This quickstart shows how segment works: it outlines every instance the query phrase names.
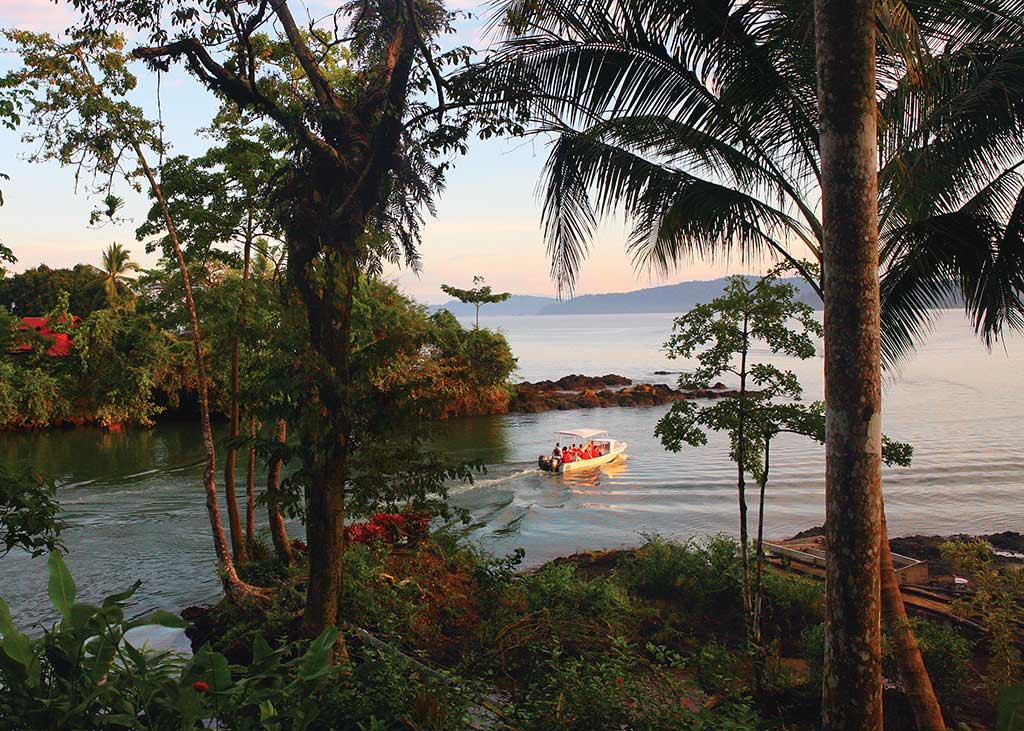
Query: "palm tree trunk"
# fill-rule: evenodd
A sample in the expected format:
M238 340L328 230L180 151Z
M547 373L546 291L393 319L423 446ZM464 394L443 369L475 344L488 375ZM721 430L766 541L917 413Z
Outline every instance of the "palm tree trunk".
M246 490L247 500L246 523L246 542L250 547L255 539L255 474L256 450L254 442L257 434L256 416L250 413L249 418L249 430L250 444L247 451L247 481Z
M131 143L160 207L183 282L185 306L188 312L196 362L198 395L200 406L200 417L203 445L206 456L203 478L207 501L207 510L213 536L215 552L224 578L225 591L232 600L239 602L255 598L265 598L267 593L242 581L238 575L227 542L220 514L215 481L216 467L215 447L210 419L208 391L202 340L190 279L176 231L162 189L147 162L140 145L132 138Z
M882 727L882 696L880 640L881 416L877 226L877 174L875 76L875 0L815 0L815 11L824 234L823 263L825 290L826 499L826 621L822 727L828 731L879 731Z
M289 566L294 565L294 560L280 508L279 497L279 488L283 459L277 455L271 462L268 469L267 498L268 517L271 535L276 554L281 562ZM283 445L286 441L287 431L287 423L283 418L278 420L276 437L278 442Z
M946 731L946 725L919 647L911 629L894 567L883 508L881 519L881 538L880 543L882 616L892 638L903 689L911 706L917 731Z

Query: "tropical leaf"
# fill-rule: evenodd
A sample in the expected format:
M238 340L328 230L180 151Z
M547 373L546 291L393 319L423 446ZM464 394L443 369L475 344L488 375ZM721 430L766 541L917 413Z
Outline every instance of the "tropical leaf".
M55 550L49 554L47 565L49 574L48 595L53 605L65 618L69 617L72 609L75 604L76 588L73 578L60 553Z

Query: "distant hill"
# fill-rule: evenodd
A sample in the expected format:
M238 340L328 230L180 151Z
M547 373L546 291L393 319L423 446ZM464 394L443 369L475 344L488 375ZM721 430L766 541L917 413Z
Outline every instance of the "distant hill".
M631 292L582 295L559 302L556 298L522 295L514 295L506 302L484 306L481 311L484 316L607 314L636 313L679 313L687 311L695 305L708 301L721 294L726 282L725 277L712 280L692 281L637 290ZM798 288L798 299L820 309L821 303L817 296L804 280L796 278L786 280ZM458 316L472 316L476 310L473 306L454 300L443 305L430 307L431 312L443 308Z

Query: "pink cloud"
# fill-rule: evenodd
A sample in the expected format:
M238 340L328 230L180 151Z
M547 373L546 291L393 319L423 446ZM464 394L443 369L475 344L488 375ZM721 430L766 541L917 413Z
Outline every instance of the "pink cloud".
M66 3L55 3L50 0L0 0L0 27L13 27L38 31L45 31L58 33L64 30L75 21L77 13Z

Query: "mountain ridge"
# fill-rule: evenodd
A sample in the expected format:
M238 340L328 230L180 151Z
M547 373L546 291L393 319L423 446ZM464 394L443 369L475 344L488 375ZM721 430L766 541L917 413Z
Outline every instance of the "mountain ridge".
M573 315L602 314L681 313L720 295L726 285L727 277L708 280L692 280L669 285L663 285L630 291L580 295L571 299L560 301L556 298L531 295L514 295L504 302L486 305L480 310L483 316ZM780 281L792 284L797 288L797 299L821 310L821 302L810 286L802 278L788 278ZM428 307L430 313L445 308L457 316L472 316L476 310L473 305L453 300L446 303Z

